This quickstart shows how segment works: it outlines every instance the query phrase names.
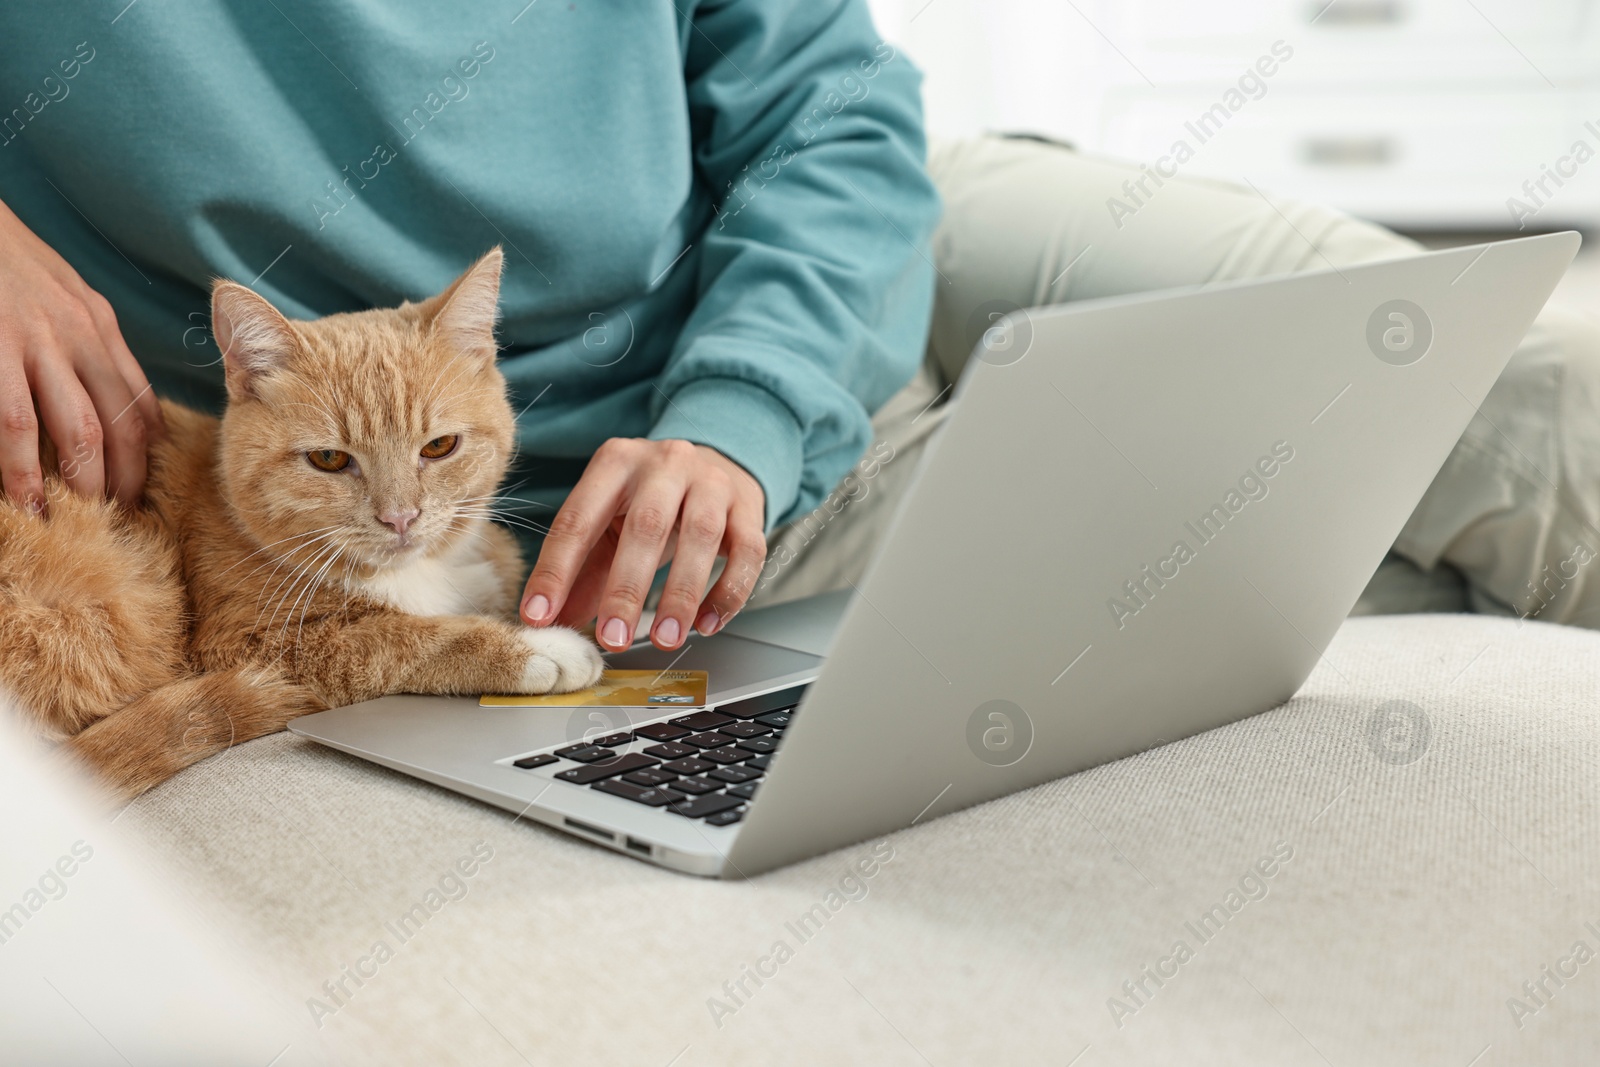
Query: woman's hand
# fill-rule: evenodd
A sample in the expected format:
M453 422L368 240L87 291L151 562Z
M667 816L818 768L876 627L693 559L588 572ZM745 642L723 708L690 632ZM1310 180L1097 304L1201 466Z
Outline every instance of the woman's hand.
M554 520L523 594L522 617L531 625L582 625L595 618L597 639L608 651L629 648L656 570L667 560L673 561L656 613L651 636L656 647L669 650L681 646L692 625L703 634L712 634L745 605L765 557L763 488L747 471L712 448L684 441L613 438L602 444ZM704 592L717 557L728 561L713 589Z
M142 371L123 340L110 304L87 284L66 261L28 229L4 204L0 204L0 482L12 501L39 511L46 505L39 447L39 422L56 449L63 479L72 490L93 497L108 491L127 504L137 503L145 483L147 441L164 431L159 406Z

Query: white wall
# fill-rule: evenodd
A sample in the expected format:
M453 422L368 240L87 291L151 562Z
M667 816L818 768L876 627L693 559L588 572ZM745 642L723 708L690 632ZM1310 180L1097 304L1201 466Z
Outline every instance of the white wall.
M1082 136L1093 124L1093 109L1085 105L1094 80L1088 75L1103 45L1073 8L1065 3L1036 0L870 0L878 26L886 38L905 49L927 76L924 95L929 131L935 135L958 136L999 129Z

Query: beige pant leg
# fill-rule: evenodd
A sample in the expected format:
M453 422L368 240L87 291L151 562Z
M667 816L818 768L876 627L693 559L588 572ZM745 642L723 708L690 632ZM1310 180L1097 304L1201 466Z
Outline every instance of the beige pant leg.
M1600 628L1600 322L1574 309L1553 305L1545 307L1394 544L1395 551L1425 570L1443 561L1465 576L1473 610Z
M873 419L877 438L862 462L817 511L774 533L767 563L751 604L773 603L843 586L860 578L930 435L947 414L944 399L983 331L999 316L1017 308L1394 258L1419 250L1412 241L1330 209L1267 197L1250 187L1181 177L1158 183L1137 165L1083 154L1031 140L992 137L933 144L928 167L945 201L945 216L934 238L937 292L927 358L918 376ZM1542 316L1396 543L1396 552L1365 599L1385 610L1435 610L1466 607L1460 569L1478 610L1527 612L1526 604L1539 604L1538 616L1600 625L1600 582L1566 564L1581 533L1590 549L1600 549L1600 418L1600 330L1579 316L1552 310ZM1530 600L1531 585L1546 573L1557 573L1561 588ZM1134 211L1112 210L1113 198Z

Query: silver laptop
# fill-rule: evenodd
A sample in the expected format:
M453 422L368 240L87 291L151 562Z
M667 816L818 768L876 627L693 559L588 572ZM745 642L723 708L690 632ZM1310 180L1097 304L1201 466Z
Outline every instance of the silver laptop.
M1567 232L1445 251L1363 266L1033 310L1009 315L986 333L862 581L837 593L740 615L722 633L668 654L644 645L610 657L612 667L707 669L712 692L704 709L484 709L473 699L397 695L295 721L294 732L638 858L701 876L747 876L910 825L1266 710L1290 698L1310 672L1571 260L1581 240Z

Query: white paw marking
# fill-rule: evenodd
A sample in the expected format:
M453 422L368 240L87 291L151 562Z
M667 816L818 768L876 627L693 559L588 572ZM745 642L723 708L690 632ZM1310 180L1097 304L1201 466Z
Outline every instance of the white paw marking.
M542 629L527 628L522 631L522 640L531 653L524 668L519 692L526 694L574 691L594 686L600 679L604 665L600 652L594 643L579 633L563 627L551 627Z

